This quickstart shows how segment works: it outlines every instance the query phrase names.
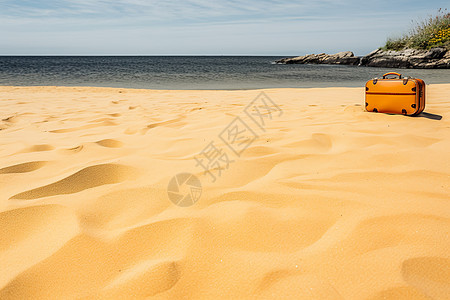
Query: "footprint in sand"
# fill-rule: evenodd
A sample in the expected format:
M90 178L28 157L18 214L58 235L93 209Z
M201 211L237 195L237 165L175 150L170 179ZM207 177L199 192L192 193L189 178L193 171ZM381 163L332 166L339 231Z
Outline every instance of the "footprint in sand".
M148 130L159 126L164 126L176 123L176 125L175 126L171 125L166 127L174 127L176 128L181 126L185 124L184 122L179 122L186 117L182 116L181 117L173 119L170 119L165 121L157 122L147 125L145 128L141 129L141 134L145 134Z
M32 162L28 162L14 165L7 167L5 167L0 169L0 174L22 173L24 173L31 172L40 168L44 166L47 162L45 161L34 161Z
M97 141L96 144L97 144L104 147L113 148L119 148L123 146L123 143L120 141L112 139L105 139L103 140Z
M128 135L132 135L137 133L142 129L140 128L142 127L134 125L136 126L134 126L130 127L124 130L124 133ZM149 130L146 128L145 132L146 132Z
M75 147L64 149L59 150L60 152L65 153L77 153L81 151L84 147L83 145L80 145Z
M2 119L2 121L9 123L16 123L20 120L19 119L18 117L14 115L14 116L7 117Z
M116 164L101 164L88 167L81 170L61 180L51 184L30 190L14 195L9 199L16 199L27 200L63 194L70 194L79 192L86 189L108 184L118 183L136 177L136 169L132 167Z
M128 100L114 100L110 102L113 104L119 104L120 102L124 102L125 101L126 102Z
M56 148L51 145L45 144L41 144L39 145L34 145L26 148L19 152L20 153L37 152L50 151Z

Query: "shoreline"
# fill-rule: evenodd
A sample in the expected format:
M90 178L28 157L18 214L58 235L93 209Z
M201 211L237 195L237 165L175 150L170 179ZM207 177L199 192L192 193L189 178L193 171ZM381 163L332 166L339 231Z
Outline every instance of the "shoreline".
M144 91L172 91L199 92L206 91L204 92L219 91L244 91L279 90L286 90L293 89L291 90L326 89L347 89L364 88L364 86L337 86L315 87L288 87L260 88L238 89L164 89L142 88L115 87L95 86L76 86L54 85L26 85L0 85L0 89L15 88L52 88L75 89L104 89L121 90ZM450 81L449 83L437 83L425 84L428 86L450 85Z

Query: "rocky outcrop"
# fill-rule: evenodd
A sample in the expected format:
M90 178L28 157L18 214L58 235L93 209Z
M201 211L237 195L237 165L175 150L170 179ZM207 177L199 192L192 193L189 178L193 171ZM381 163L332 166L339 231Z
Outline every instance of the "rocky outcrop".
M365 66L374 67L408 68L450 68L450 52L443 48L434 48L429 50L423 50L407 49L400 51L384 51L380 49L376 50L361 58L361 65Z
M373 67L402 68L427 68L431 69L436 68L450 68L450 51L443 48L435 48L428 50L423 50L407 49L399 51L386 51L378 49L363 57L356 57L351 51L341 52L331 55L323 53L319 54L313 54L291 58L286 58L276 61L276 63L283 64L330 64L351 65L355 65Z
M341 52L331 55L323 53L319 54L312 54L291 58L286 58L276 61L276 63L285 64L335 64L354 65L358 65L360 61L360 58L354 56L353 52L349 51L344 51L346 52Z

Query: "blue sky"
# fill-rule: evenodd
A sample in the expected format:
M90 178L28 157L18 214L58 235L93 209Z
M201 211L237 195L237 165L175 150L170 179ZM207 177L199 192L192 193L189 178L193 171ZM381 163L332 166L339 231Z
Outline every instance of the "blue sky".
M419 20L436 13L438 8L448 6L448 1L383 0L369 1L339 0L290 0L253 0L247 1L225 0L164 0L118 0L114 1L96 0L50 0L34 1L0 0L0 55L55 54L70 55L271 55L289 56L323 52L332 53L349 50L358 55L363 55L383 45L388 36L398 36L410 29L412 20Z

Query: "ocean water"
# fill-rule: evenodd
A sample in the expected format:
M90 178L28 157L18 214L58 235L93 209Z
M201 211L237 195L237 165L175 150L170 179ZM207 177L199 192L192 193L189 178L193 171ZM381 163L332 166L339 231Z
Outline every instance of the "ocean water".
M278 65L273 62L283 57L265 56L0 56L0 85L27 86L53 85L64 86L91 86L133 88L154 89L241 89L313 87L354 87L363 86L366 81L390 71L396 71L405 75L421 78L428 84L445 83L450 83L450 70L429 70L393 69L329 65Z

